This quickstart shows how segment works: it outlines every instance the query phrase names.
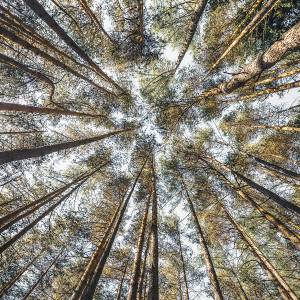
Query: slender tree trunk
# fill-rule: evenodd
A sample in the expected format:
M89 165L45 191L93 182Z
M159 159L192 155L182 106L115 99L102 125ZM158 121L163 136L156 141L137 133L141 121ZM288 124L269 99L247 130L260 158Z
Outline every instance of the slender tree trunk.
M37 281L30 289L23 298L23 300L26 300L31 294L36 287L41 283L43 279L47 274L51 268L55 265L60 257L63 251L63 250L59 252L59 253L52 262L47 268L41 275Z
M223 204L219 202L223 209L228 219L235 228L239 233L241 237L244 241L251 249L253 253L258 259L263 267L267 272L272 279L276 282L276 285L280 291L280 288L286 297L283 299L297 300L298 298L294 292L289 286L283 277L279 274L275 268L259 249L255 243L242 227L233 219L231 215Z
M115 97L117 95L101 86L100 86L93 81L78 72L74 69L68 66L59 60L43 51L29 43L25 40L17 36L12 32L1 26L0 31L0 35L1 35L7 38L13 42L18 44L25 48L29 49L31 51L37 55L45 59L55 65L83 80L94 86L98 89L110 96Z
M102 25L100 21L97 17L93 12L89 6L86 0L78 0L81 6L85 12L91 19L94 23L96 23L100 30L109 41L113 44L115 43L114 41L106 31Z
M189 206L191 212L193 216L194 222L196 226L198 233L201 252L201 256L203 257L206 267L210 280L212 290L214 297L215 300L222 300L224 299L222 293L220 285L219 280L216 273L211 256L206 242L204 234L201 227L192 201L189 194L187 187L183 178L181 174L180 174L182 181L182 185L184 189Z
M96 261L97 265L88 275L84 284L82 284L83 289L81 294L80 291L76 291L72 296L71 300L83 299L85 300L92 299L99 280L102 274L103 269L110 252L118 231L130 199L135 189L135 187L140 177L147 162L148 158L146 158L138 174L135 179L132 187L129 193L125 199L120 210L118 217L113 227L110 239L106 242L105 249L101 255L101 258L99 255L99 261Z
M217 170L213 167L216 165L220 167L224 170L233 174L248 185L249 186L259 192L259 193L264 195L284 208L292 211L298 214L300 214L300 207L288 201L282 197L271 191L265 188L257 183L246 177L242 174L221 163L215 159L211 157L206 157L206 159L202 157L199 156L200 159L205 162L208 166L214 170Z
M189 293L187 277L186 270L185 262L182 250L181 237L180 229L178 228L177 227L178 231L178 238L180 254L181 261L182 265L185 288L186 300L189 300Z
M101 135L85 139L78 140L70 142L66 142L58 144L43 146L37 148L21 149L12 150L0 152L0 165L5 163L32 158L42 157L49 154L60 151L65 150L87 144L97 141L122 133L132 130L133 129L122 129L124 130L119 130L111 132Z
M0 53L0 61L9 65L13 67L21 70L24 72L29 74L33 77L39 80L45 82L49 87L50 85L50 102L54 93L55 87L53 82L45 75L40 72L37 71L29 68L29 67L5 55Z
M215 69L234 47L238 45L243 38L244 37L251 32L254 28L258 26L258 25L274 7L280 0L269 0L257 13L247 26L242 30L239 34L230 44L219 58L213 65L210 70L211 70Z
M47 131L37 130L30 130L28 131L4 131L0 132L0 135L24 135L36 133L43 133ZM1 107L1 103L0 105Z
M272 214L267 211L252 198L241 190L232 185L232 183L228 180L224 183L227 185L238 195L243 199L250 203L257 211L259 211L262 216L269 222L286 238L299 250L300 250L300 237L294 232L290 229L282 222Z
M0 247L0 254L4 252L5 250L11 246L18 240L22 237L30 230L41 220L45 217L50 213L66 199L77 189L89 178L86 178L73 188L70 192L65 195L59 200L48 208L39 216L33 221L26 226L6 242L2 245Z
M148 198L146 202L146 205L141 225L140 232L137 245L135 259L134 258L133 270L131 278L127 300L135 300L137 299L138 287L141 269L142 253L144 242L147 223L148 214L152 193L150 193Z
M175 73L178 68L180 65L192 41L197 29L198 25L198 24L207 4L208 0L201 0L197 1L198 6L196 10L190 23L188 30L187 37L185 42L182 46L182 50L181 50L177 59L175 67L173 71Z
M32 258L30 262L26 265L10 280L1 288L0 293L0 298L4 297L5 293L6 295L8 291L18 280L34 263L37 259L42 253L43 251L37 255Z
M159 273L158 264L159 260L158 245L158 213L157 200L156 179L155 162L153 153L151 169L152 167L152 179L153 189L152 204L151 229L150 233L151 237L151 254L150 277L148 295L148 300L159 300Z
M122 291L124 279L126 274L127 269L130 259L127 259L126 263L125 264L124 268L120 282L117 292L116 297L115 299L118 300L120 300L122 295Z
M141 275L139 279L139 284L137 298L138 300L142 300L143 294L144 281L146 272L147 265L146 267L148 254L150 241L151 236L149 233L148 236L146 243L146 246L144 251L144 255L143 262L141 270ZM146 285L144 289L145 291L146 287ZM144 298L145 300L145 295Z
M260 129L270 129L279 131L284 132L286 131L291 132L300 132L300 127L281 126L272 125L258 124L246 124L236 123L232 123L231 126L236 127L240 127Z
M39 208L44 206L49 203L54 199L59 196L64 192L70 187L76 183L87 178L91 176L107 164L107 162L95 170L86 175L82 174L70 183L34 201L17 209L13 212L9 213L0 219L0 224L4 224L0 228L0 233L9 228L17 222L26 217L37 211ZM34 207L31 209L29 208Z
M16 104L14 103L0 102L0 111L17 111L27 113L49 114L58 115L72 116L87 117L91 117L95 118L103 115L95 115L87 113L79 112L69 110L55 109L56 108L37 107L28 105Z
M25 3L31 8L34 13L46 23L64 42L78 55L91 66L94 68L94 69L102 78L106 80L123 93L125 93L123 89L106 74L99 67L74 41L59 25L47 12L41 4L36 0L24 0Z

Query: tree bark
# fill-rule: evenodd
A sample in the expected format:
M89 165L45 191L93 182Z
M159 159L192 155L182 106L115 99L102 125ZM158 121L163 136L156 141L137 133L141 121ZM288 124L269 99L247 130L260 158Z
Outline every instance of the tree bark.
M42 107L37 107L28 105L16 104L14 103L0 102L0 111L15 111L27 113L49 114L58 115L72 116L87 117L91 117L95 118L103 116L101 115L95 115L87 113L78 112L69 110L65 110L52 108Z
M298 298L294 292L289 286L283 277L279 274L275 268L259 249L255 243L242 227L233 219L231 215L226 208L222 203L218 201L222 207L228 219L234 227L239 233L241 237L244 241L251 249L253 253L258 259L263 267L267 272L269 275L276 283L277 288L285 295L285 299L295 300L299 299Z
M254 28L258 26L258 25L274 7L280 0L269 0L256 14L252 20L248 24L230 44L219 58L213 65L210 70L210 71L216 68L220 63L236 45L238 45L241 40L248 34L252 31L254 30Z
M201 251L201 255L204 260L206 267L210 280L213 295L215 300L224 300L218 277L217 276L213 263L207 244L205 238L204 234L201 227L192 201L189 194L187 187L183 178L181 174L180 174L182 182L182 185L184 189L189 206L191 212L193 216L194 222L198 232L199 238L200 247Z
M65 150L87 144L97 141L122 133L132 130L133 129L122 129L124 130L119 130L111 132L101 135L85 139L78 140L70 142L66 142L52 145L37 147L38 148L20 149L12 150L0 152L0 165L5 163L32 158L42 157L49 154L60 151Z
M59 25L54 19L54 18L50 16L41 4L36 0L24 0L25 3L31 8L33 12L47 24L65 43L79 56L91 66L92 66L99 76L106 80L123 93L126 92L115 82L102 70L99 67L75 42Z
M7 38L13 42L18 44L25 48L29 49L31 51L37 55L45 59L55 65L83 80L94 86L98 89L110 96L116 97L116 94L100 86L93 81L78 72L74 69L68 66L59 60L43 51L27 42L27 41L17 36L12 32L1 26L0 31L0 35L2 35Z
M118 231L130 199L135 189L135 187L140 177L147 162L148 158L147 156L140 170L135 179L132 187L129 193L125 199L122 205L116 221L113 226L110 239L105 241L104 246L105 244L105 250L96 258L99 260L95 260L96 267L92 269L86 277L84 284L81 285L81 291L76 290L71 299L72 300L83 299L85 300L92 299L99 280L102 274L103 269L105 265Z
M186 300L188 300L190 299L189 295L189 291L187 278L185 262L183 254L181 240L181 235L180 230L181 229L177 228L178 232L178 238L180 254L181 261L182 265L183 273L185 288Z
M147 199L144 213L140 230L140 233L136 249L136 253L134 261L133 268L129 290L127 298L127 300L137 300L138 286L140 275L141 270L142 252L143 247L145 238L145 234L147 223L148 214L150 203L151 196L152 194L150 192L148 199Z
M127 259L126 263L125 264L124 268L120 282L116 295L116 299L115 297L116 300L120 300L122 295L122 291L124 279L126 274L127 269L130 259Z
M150 277L148 295L148 300L159 300L159 274L158 263L159 259L158 246L158 213L157 200L156 179L156 175L155 166L154 155L153 153L151 166L152 172L152 183L153 187L152 192L153 193L152 200L152 206L151 227L150 231L151 239L151 252L150 273Z
M77 189L89 178L86 178L73 188L70 192L65 195L59 200L48 208L39 216L11 238L6 242L2 245L0 247L0 254L4 252L5 250L11 246L24 235L36 225L36 224L50 213L66 199Z

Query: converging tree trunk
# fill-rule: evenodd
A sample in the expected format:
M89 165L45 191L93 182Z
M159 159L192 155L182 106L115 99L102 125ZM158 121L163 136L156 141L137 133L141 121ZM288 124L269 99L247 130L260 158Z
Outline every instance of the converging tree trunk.
M37 148L22 149L12 150L0 152L0 165L6 163L14 161L23 160L31 158L43 157L44 156L56 152L69 149L83 145L85 145L97 141L122 133L133 130L134 129L125 129L121 130L118 130L101 135L89 138L79 140L46 146L42 146Z

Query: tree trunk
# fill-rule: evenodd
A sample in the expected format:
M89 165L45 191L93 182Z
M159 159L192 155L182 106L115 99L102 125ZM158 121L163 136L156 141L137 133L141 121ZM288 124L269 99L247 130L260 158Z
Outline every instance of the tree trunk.
M85 12L91 19L94 23L96 23L100 30L109 41L113 44L115 43L113 39L111 38L102 25L100 21L97 17L93 12L86 1L87 0L79 0L79 2L81 6Z
M189 300L189 293L187 277L186 270L185 262L182 250L181 237L180 229L178 228L177 227L178 233L178 238L180 254L181 261L182 265L185 288L186 300Z
M248 34L252 31L254 30L254 28L258 26L258 25L274 7L280 0L269 0L256 14L252 20L250 22L229 45L220 57L213 65L210 70L210 71L216 68L220 63L236 45L238 45L241 40Z
M83 80L94 86L98 89L110 96L116 97L116 94L100 86L93 81L78 72L74 69L68 66L59 60L43 51L27 42L27 41L17 36L12 32L1 26L0 30L0 34L7 38L13 42L18 44L25 48L29 49L31 51L37 55L45 59L55 65Z
M108 164L106 163L105 163L95 170L86 175L83 174L78 177L70 183L34 201L17 209L14 211L9 213L0 219L0 225L1 223L0 232L1 233L13 225L20 220L30 215L36 211L41 207L44 206L49 203L54 199L59 196L64 192L70 187L79 181L83 180L91 176L99 170L104 166ZM32 206L33 208L29 210Z
M299 250L300 250L300 237L294 232L290 229L282 222L272 214L267 211L252 198L241 190L237 188L228 180L224 183L227 185L237 194L243 199L250 203L257 211L259 211L262 216L269 222L286 238Z
M300 207L290 202L273 192L267 189L248 178L246 177L242 174L223 164L211 157L206 157L206 159L202 157L198 156L201 160L205 162L209 167L215 170L217 170L212 166L216 165L222 168L222 169L235 175L249 186L259 192L259 193L264 195L284 208L292 211L298 214L300 214Z
M21 70L24 72L29 74L35 78L44 82L51 88L50 93L50 100L51 102L54 93L55 87L53 82L45 75L35 70L31 69L25 65L5 55L0 53L0 61L13 67Z
M149 234L147 239L146 246L144 251L144 255L143 262L141 270L141 275L139 279L139 284L137 298L138 300L142 300L143 294L144 281L146 272L146 266L148 254L150 241L151 235ZM145 286L144 291L146 288ZM145 300L145 295L144 298Z
M199 21L205 9L208 0L200 0L196 2L198 3L198 5L197 9L194 14L188 29L187 39L183 45L182 50L181 50L177 59L175 67L173 71L175 73L178 68L180 65L192 41L198 26Z
M91 66L92 66L97 73L104 79L106 80L123 93L125 93L123 89L106 74L99 67L74 41L59 25L47 12L41 4L36 0L24 0L25 3L31 8L33 12L47 24L65 43L78 55Z
M123 274L122 272L122 277L117 291L116 298L114 299L119 300L120 300L122 295L122 291L124 279L126 274L127 269L130 259L127 259L126 263L124 267Z
M254 128L257 129L269 129L276 130L282 132L288 131L289 132L300 132L300 127L298 127L282 126L259 124L249 124L235 123L231 123L231 126L236 127Z
M57 262L61 255L63 251L63 250L59 252L59 253L52 262L47 268L41 275L37 281L30 289L23 298L23 300L26 300L31 294L38 284L40 284L43 279L47 274L49 270L53 267L56 262L57 264Z
M52 108L42 107L37 107L28 105L16 104L12 103L0 102L0 111L17 111L27 113L49 114L58 115L73 116L86 117L90 117L97 118L95 117L100 117L103 115L95 115L87 113L78 112L69 110L65 110Z
M215 300L222 300L224 299L222 293L220 285L219 280L216 273L211 256L206 242L204 234L201 227L192 201L189 194L187 187L181 174L180 174L182 182L182 185L186 194L186 198L188 202L191 213L192 213L195 225L198 231L200 247L201 251L201 255L204 260L206 267L210 280L212 290L214 297Z
M70 142L66 142L58 144L43 146L37 148L21 149L12 150L0 152L0 165L5 163L32 158L42 157L49 154L60 151L65 150L87 144L97 141L122 133L132 130L133 129L122 129L124 130L119 130L111 132L101 135L85 139L78 140Z
M140 232L137 245L135 258L134 261L132 275L128 293L127 300L135 300L137 299L138 287L141 269L142 253L144 243L146 227L147 226L148 210L149 212L150 201L152 193L150 193L148 198L146 202L146 205L141 225Z
M104 251L101 251L100 255L90 262L93 264L96 263L96 267L90 268L89 272L85 276L84 282L80 284L80 289L76 288L75 292L70 300L84 299L85 300L92 299L97 285L100 278L107 259L117 234L120 225L124 215L130 199L134 191L135 187L144 168L147 162L148 158L147 157L141 168L141 169L136 177L132 187L129 193L122 204L120 211L116 220L113 224L112 232L109 241L105 240L104 243L105 247Z
M0 246L0 254L4 252L5 250L11 246L24 235L36 225L36 224L50 213L66 199L77 189L89 178L86 178L73 188L70 192L65 195L59 200L48 208L39 216L33 221L26 226L20 231L7 241L7 242Z
M159 277L158 262L159 258L158 247L158 213L157 200L156 179L155 164L154 157L153 153L151 168L152 168L152 182L153 186L152 193L153 191L152 202L152 216L150 233L151 237L151 254L150 273L150 277L148 295L148 300L159 300Z
M30 262L26 265L10 280L4 285L0 291L0 298L4 297L5 293L6 295L8 291L18 280L30 267L42 253L43 252L42 250L39 254L34 257L33 258Z
M272 279L276 282L276 285L279 290L281 289L285 296L285 299L295 300L299 299L298 298L295 293L294 293L286 282L284 278L280 275L274 267L259 249L251 238L241 226L233 219L231 215L223 204L219 202L223 209L228 219L235 228L239 233L241 237L244 241L251 249L253 253L258 259L263 267L267 272Z

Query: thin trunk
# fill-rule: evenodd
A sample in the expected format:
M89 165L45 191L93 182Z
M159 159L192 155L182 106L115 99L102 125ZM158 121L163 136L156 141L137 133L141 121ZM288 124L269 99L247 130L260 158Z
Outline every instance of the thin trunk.
M189 300L189 293L187 277L186 270L185 262L182 250L181 237L180 229L178 227L178 238L180 254L181 261L182 265L185 288L186 299Z
M47 268L41 275L37 281L30 289L23 298L23 300L26 300L31 294L36 287L40 284L43 279L47 274L52 267L53 267L56 262L57 264L57 262L61 255L63 251L63 250L59 252L59 253L52 262Z
M130 199L135 189L135 187L140 177L147 162L148 158L146 158L140 170L135 179L132 187L129 193L122 204L121 208L115 223L114 223L109 241L106 240L105 247L104 251L102 251L101 256L97 257L99 259L95 260L96 265L97 264L95 268L92 268L91 272L88 273L83 284L81 284L81 290L76 290L71 299L72 300L83 299L87 300L92 299L99 280L102 274L103 269L105 265L115 239Z
M66 199L77 189L88 179L86 178L76 186L68 193L62 197L62 198L52 205L47 209L39 216L11 238L5 243L4 244L0 246L0 254L4 252L5 250L11 246L18 240L22 237L30 230L41 220L49 214Z
M198 24L207 4L208 0L201 0L197 1L198 5L197 9L194 14L190 24L188 30L187 38L185 42L182 46L182 50L181 50L177 59L175 67L173 71L175 73L178 68L180 65L192 41L197 29L198 25Z
M4 131L0 132L0 135L19 135L37 133L43 133L47 131L37 130L32 130L30 131ZM0 105L1 107L1 103Z
M263 267L267 272L272 279L276 282L276 285L280 291L280 288L284 294L285 298L283 299L298 300L298 298L294 292L289 286L283 277L279 274L275 268L259 249L255 243L252 239L240 225L236 222L223 204L219 202L223 209L228 219L235 228L239 233L241 237L244 241L251 249L253 253L258 259Z
M150 273L150 277L148 295L148 300L159 300L159 274L158 263L159 259L158 246L158 212L157 201L156 178L156 174L155 167L154 154L153 154L151 166L152 170L152 183L153 187L152 192L153 192L152 201L151 232L150 230L151 240L151 252Z
M201 256L203 257L206 267L209 276L213 294L215 300L222 300L224 299L222 293L218 277L217 276L213 263L205 238L204 234L201 227L192 201L189 194L187 187L183 178L181 174L182 185L184 189L189 206L191 212L193 216L194 222L198 232L201 252Z
M31 51L37 55L45 59L55 65L83 80L94 86L98 89L107 94L113 97L117 97L115 96L117 95L108 90L103 87L100 86L93 81L78 72L74 69L68 66L61 61L52 56L36 47L29 43L25 40L17 36L12 32L1 26L0 31L0 35L1 35L7 38L13 42L18 44L25 48L29 49Z
M50 86L50 95L49 97L51 102L54 93L55 87L53 82L45 75L40 72L37 71L32 69L25 65L5 55L0 53L0 61L13 67L21 70L26 73L30 74L33 77L39 80L44 82L49 86Z
M150 201L152 193L150 193L148 199L147 199L144 213L141 225L140 232L136 249L136 254L134 259L133 270L127 298L127 300L136 300L138 291L138 286L140 275L141 270L142 252L145 238L145 234L147 223L148 214L150 203Z
M81 6L85 12L91 19L94 23L96 23L100 30L111 43L113 44L115 43L113 39L111 38L102 25L100 21L97 17L93 12L89 6L86 0L78 0Z
M292 211L298 214L300 214L300 207L288 201L282 197L273 192L266 188L265 188L257 183L246 177L244 175L221 163L217 160L211 157L206 157L206 159L202 157L198 157L203 161L210 167L215 170L217 170L213 167L216 165L220 167L224 170L231 173L236 176L244 182L249 186L259 192L259 193L264 195L284 208Z
M262 216L269 222L286 238L299 250L300 250L300 237L294 232L290 229L282 222L272 214L270 213L259 204L251 197L250 196L234 186L229 180L226 180L225 184L229 186L233 191L243 199L250 203L257 211L259 211Z
M15 111L27 113L49 114L58 115L72 116L87 117L91 117L95 118L103 116L101 115L95 115L87 113L78 112L69 110L65 110L52 108L42 107L37 107L28 105L16 104L14 103L0 102L0 111Z
M250 22L229 45L220 57L213 65L210 70L210 71L216 68L220 63L228 54L234 47L238 45L243 38L244 37L251 32L254 28L258 26L258 25L274 7L280 0L269 0L256 14L252 20Z
M106 80L123 93L126 92L102 70L99 67L76 43L59 25L54 19L54 18L50 16L41 4L36 0L24 0L25 3L31 8L33 12L47 24L65 43L76 53L93 68L97 72L99 76Z
M130 259L129 257L126 262L124 268L120 282L117 292L116 297L115 299L118 300L120 300L122 295L122 291L124 279L126 274L127 269Z
M146 246L144 252L143 265L142 263L141 274L139 280L139 285L138 289L137 298L138 300L142 300L143 295L144 279L145 279L146 269L147 266L146 266L148 254L150 242L150 239L151 235L149 234L147 239ZM146 288L146 287L144 288L145 290Z
M9 228L16 223L26 217L32 214L42 207L48 204L54 199L59 196L64 192L70 187L79 181L83 180L91 176L95 173L101 168L107 164L106 162L105 164L93 171L86 175L82 174L70 183L34 201L17 209L14 211L9 213L0 219L0 223L1 225L0 229L0 233ZM31 209L29 208L34 207Z
M122 133L132 130L133 129L122 129L124 130L119 130L111 132L101 135L85 139L78 140L70 142L66 142L58 144L51 145L38 147L39 148L19 149L13 150L0 152L0 165L5 163L32 158L42 157L49 154L60 151L65 150L87 144L97 141Z
M273 125L257 124L250 124L234 123L229 124L234 127L239 127L259 129L270 129L282 132L288 131L289 132L300 132L300 127L282 126Z
M5 293L6 295L8 291L18 280L33 264L36 260L42 253L43 251L38 254L39 255L34 256L30 262L26 265L10 280L4 285L0 291L0 298L4 297Z

